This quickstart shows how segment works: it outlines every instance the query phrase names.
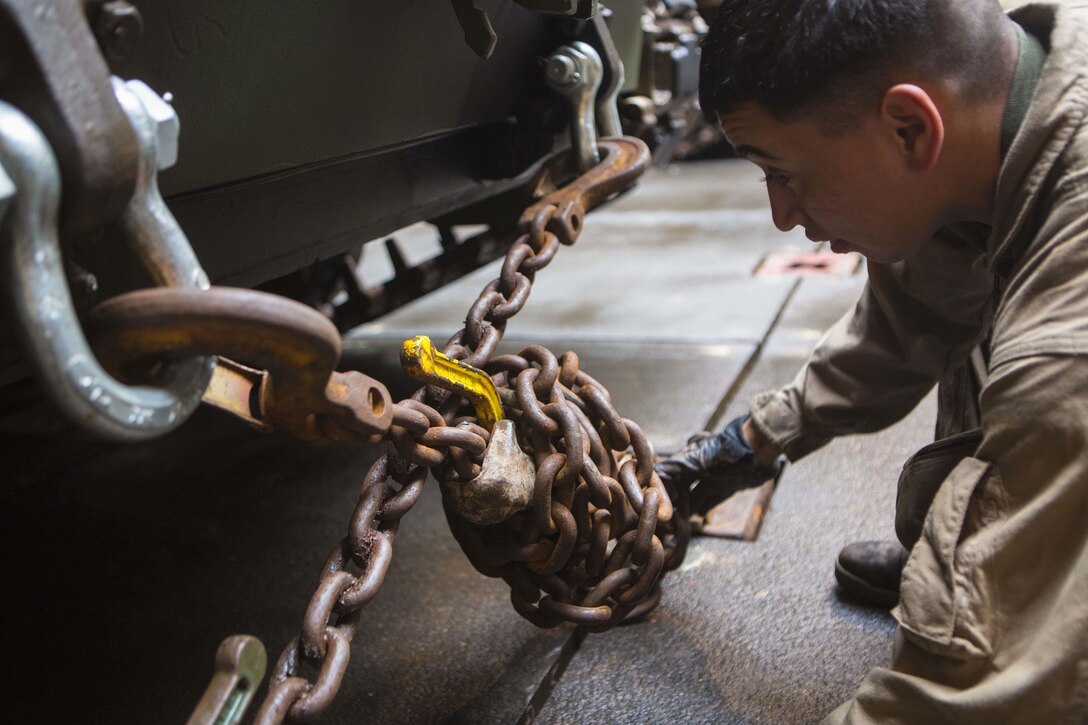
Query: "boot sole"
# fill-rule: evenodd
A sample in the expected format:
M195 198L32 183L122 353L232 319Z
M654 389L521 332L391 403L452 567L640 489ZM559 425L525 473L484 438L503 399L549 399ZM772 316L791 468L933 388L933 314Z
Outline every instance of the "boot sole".
M836 560L835 569L835 574L841 592L855 602L871 606L888 609L895 607L899 601L899 593L894 591L874 586L846 569Z

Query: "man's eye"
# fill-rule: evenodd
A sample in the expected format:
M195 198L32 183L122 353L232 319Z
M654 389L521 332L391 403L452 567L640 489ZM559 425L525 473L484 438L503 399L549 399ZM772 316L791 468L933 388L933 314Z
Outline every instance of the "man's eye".
M774 185L787 185L790 179L790 176L785 174L768 174L760 178L761 183L769 186Z

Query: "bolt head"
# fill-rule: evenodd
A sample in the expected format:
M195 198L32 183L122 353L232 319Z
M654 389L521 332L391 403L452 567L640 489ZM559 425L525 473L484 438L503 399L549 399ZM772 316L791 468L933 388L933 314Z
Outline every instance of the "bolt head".
M112 61L120 61L128 58L139 45L142 38L144 27L142 18L137 8L124 0L111 0L102 5L95 19L94 32L97 40L107 58Z
M546 69L546 76L551 82L561 85L566 85L577 82L580 78L575 61L567 55L553 55L549 60Z

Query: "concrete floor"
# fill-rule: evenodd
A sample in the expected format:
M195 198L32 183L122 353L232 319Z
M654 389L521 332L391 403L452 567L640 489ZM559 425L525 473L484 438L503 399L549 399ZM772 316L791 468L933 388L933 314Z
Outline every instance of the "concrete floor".
M324 722L363 723L517 722L536 693L535 719L544 723L682 722L813 723L850 695L868 670L890 660L891 617L840 601L833 590L832 563L840 546L855 539L890 537L897 466L930 435L934 405L929 399L906 420L880 435L840 440L785 471L756 543L698 538L681 570L667 576L662 604L645 622L590 636L575 651L572 627L540 631L513 613L505 584L476 574L448 532L434 483L400 527L392 568L380 595L365 611L343 691ZM216 412L204 411L168 440L140 446L108 446L80 440L4 435L7 480L0 520L4 550L4 652L19 653L6 700L17 722L178 722L186 717L209 679L213 652L221 638L240 631L259 635L274 657L295 631L326 552L342 535L356 496L358 480L376 451L347 445L311 447L277 436L260 436ZM610 388L619 412L641 423L659 449L676 447L694 430L719 426L742 411L752 393L788 382L820 334L857 296L863 277L753 277L755 267L768 252L812 247L799 232L779 234L771 224L757 170L739 161L690 163L651 172L636 191L588 217L583 238L538 275L528 306L507 328L506 349L533 343L578 353L586 370ZM468 306L498 267L493 264L350 335L345 357L403 395L414 386L395 366L399 341L419 333L443 339L460 326ZM549 671L565 646L573 655L556 682Z

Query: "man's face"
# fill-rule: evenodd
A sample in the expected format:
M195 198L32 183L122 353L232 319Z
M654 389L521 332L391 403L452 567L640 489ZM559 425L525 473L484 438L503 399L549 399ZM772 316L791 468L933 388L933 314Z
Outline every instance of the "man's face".
M916 251L936 230L931 215L926 213L925 197L918 175L905 166L894 133L874 115L859 127L844 134L827 135L809 120L779 122L755 103L748 103L718 119L727 139L740 156L756 164L764 172L774 223L783 232L801 225L809 239L815 242L829 241L835 253L855 251L876 262L898 262Z

